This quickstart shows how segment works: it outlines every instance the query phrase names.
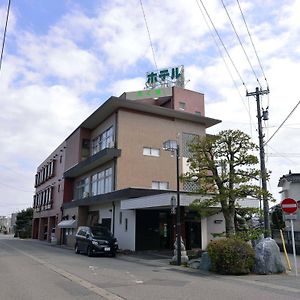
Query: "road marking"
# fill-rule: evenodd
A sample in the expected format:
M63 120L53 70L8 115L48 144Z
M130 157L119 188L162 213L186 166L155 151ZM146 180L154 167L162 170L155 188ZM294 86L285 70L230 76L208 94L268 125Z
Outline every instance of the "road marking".
M31 255L10 245L6 244L7 246L28 257L44 266L62 276L68 279L73 282L78 284L82 286L107 300L122 300L126 299L117 295L97 286L83 279L78 276L68 272L55 266L55 265L49 263L41 259Z

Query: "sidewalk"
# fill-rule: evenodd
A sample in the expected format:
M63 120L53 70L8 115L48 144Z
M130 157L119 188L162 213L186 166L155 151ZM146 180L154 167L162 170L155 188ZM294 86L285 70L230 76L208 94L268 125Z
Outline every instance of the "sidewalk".
M264 288L269 288L279 290L283 290L289 292L300 293L300 256L297 256L297 264L298 276L295 276L295 273L293 265L294 260L292 255L289 255L290 260L292 267L292 271L288 271L283 274L261 275L253 274L238 276L222 275L210 272L206 272L198 269L193 269L188 267L173 265L170 264L170 262L172 255L167 256L158 252L150 253L152 252L140 252L138 253L134 253L129 255L121 254L117 256L120 259L134 262L142 264L149 266L161 267L168 270L172 271L181 272L186 274L190 276L197 276L212 277L218 280L226 280L235 281L240 284L248 284L258 286ZM286 262L284 257L282 253L282 261L286 267Z

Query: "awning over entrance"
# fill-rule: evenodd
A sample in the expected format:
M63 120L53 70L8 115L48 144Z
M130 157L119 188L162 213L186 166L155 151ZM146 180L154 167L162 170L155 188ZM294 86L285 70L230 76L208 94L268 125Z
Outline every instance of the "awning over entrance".
M57 224L59 225L56 225L60 228L77 228L77 221L72 219L70 220L64 220Z
M121 200L121 209L146 209L151 208L171 208L171 198L174 197L177 199L176 192L167 192L162 194L152 195L147 196ZM196 194L180 193L180 206L189 206L195 199L202 200L207 199L210 197ZM237 203L243 208L247 207L259 208L259 200L252 198L247 198L243 199L237 200ZM220 209L219 204L213 207Z
M171 204L171 200L172 196L176 197L176 193L172 192L168 193L167 193L136 198L132 199L121 200L121 209L135 209L156 208L170 208ZM181 193L180 196L180 205L183 206L188 206L196 199L203 198L203 196L197 195L189 195L186 193Z

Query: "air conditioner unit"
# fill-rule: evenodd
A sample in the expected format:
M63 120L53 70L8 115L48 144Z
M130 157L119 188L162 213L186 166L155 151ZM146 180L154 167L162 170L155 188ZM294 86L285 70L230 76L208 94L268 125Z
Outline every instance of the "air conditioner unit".
M89 197L89 192L83 192L83 198Z

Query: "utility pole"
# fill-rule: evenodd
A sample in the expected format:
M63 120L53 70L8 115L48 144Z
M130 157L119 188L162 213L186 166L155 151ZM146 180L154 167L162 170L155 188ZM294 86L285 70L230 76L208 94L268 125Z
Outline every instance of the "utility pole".
M262 130L262 119L263 117L261 113L260 100L260 95L268 94L269 93L269 89L265 90L259 89L257 86L255 92L248 93L248 91L247 90L246 96L253 96L256 98L257 108L258 130L259 138L260 160L261 180L262 184L263 196L263 201L264 223L264 236L269 238L270 234L269 210L269 205L267 195L267 180L266 182L267 174L265 164L264 138L264 136Z

